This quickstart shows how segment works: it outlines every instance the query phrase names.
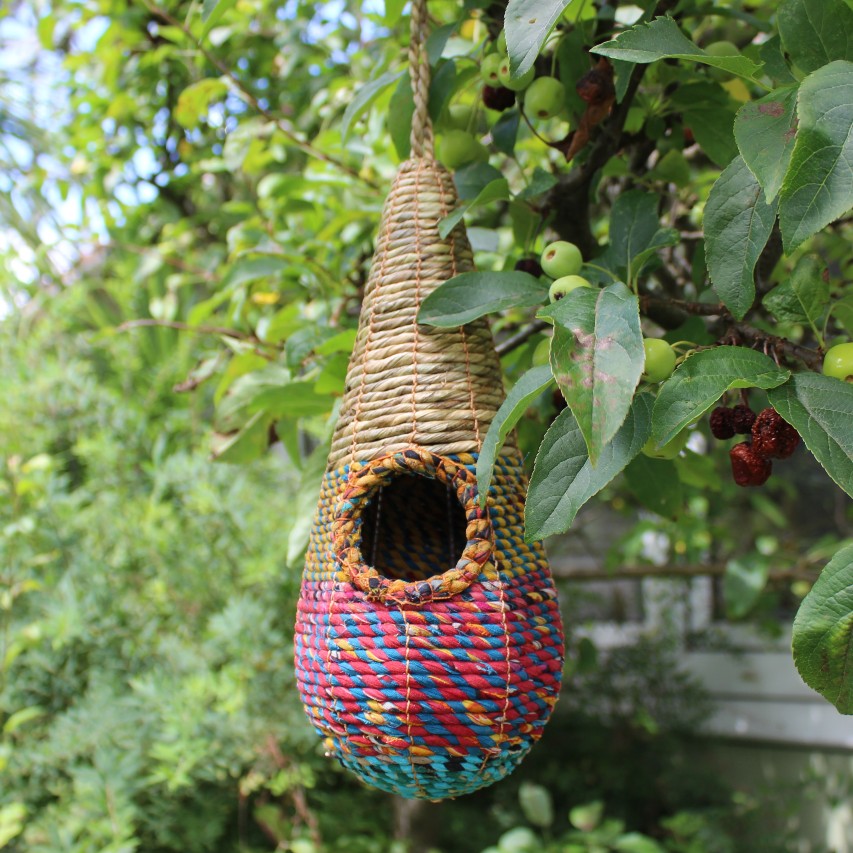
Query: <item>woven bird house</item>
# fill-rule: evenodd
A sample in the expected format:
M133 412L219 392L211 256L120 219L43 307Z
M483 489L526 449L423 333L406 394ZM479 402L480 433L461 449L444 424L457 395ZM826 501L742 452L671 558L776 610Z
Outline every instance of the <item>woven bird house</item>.
M516 440L510 436L499 455L485 508L480 508L475 471L479 448L504 396L501 371L488 324L483 320L451 331L417 324L419 304L446 279L473 269L472 251L461 223L443 240L437 226L458 201L451 175L434 160L431 128L426 109L429 85L423 0L414 0L412 15L411 74L416 107L412 133L412 158L402 164L385 204L341 409L309 544L296 623L297 682L309 719L342 764L376 787L408 797L436 800L468 793L501 779L511 771L540 736L558 696L563 660L563 634L555 591L542 546L523 542L525 482Z

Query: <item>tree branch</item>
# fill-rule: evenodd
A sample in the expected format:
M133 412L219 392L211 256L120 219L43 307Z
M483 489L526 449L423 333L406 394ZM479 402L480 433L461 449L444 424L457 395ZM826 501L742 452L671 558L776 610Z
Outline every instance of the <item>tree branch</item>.
M281 349L276 345L265 342L253 334L225 327L209 326L200 325L196 326L178 321L169 321L150 318L142 318L127 321L119 325L116 330L121 332L142 327L160 327L192 332L198 334L208 334L227 337L247 342L254 345L274 350Z

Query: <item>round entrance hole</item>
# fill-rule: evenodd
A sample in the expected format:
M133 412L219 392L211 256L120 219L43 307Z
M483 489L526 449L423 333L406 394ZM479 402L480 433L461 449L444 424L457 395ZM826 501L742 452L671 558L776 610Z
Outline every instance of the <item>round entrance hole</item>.
M361 533L361 552L366 565L374 569L382 576L391 580L420 581L442 573L456 565L462 556L466 543L466 516L452 486L430 478L409 475L398 477L376 491L363 510Z

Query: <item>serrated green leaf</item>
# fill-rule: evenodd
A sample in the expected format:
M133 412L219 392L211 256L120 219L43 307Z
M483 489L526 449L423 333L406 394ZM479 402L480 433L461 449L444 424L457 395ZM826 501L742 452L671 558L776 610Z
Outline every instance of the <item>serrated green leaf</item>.
M477 482L481 505L485 505L492 479L494 462L507 436L530 405L554 380L549 366L545 365L533 368L522 375L510 391L490 424L479 454L477 465Z
M777 366L773 360L764 354L742 347L723 346L694 352L679 365L670 379L661 385L653 411L653 437L658 445L666 444L685 427L703 415L727 390L756 387L766 390L781 385L791 376L790 371Z
M644 507L666 518L672 518L678 514L683 505L683 489L675 463L670 460L653 459L641 453L625 468L625 478L628 488Z
M853 714L853 545L848 545L836 553L801 604L793 625L792 645L795 665L804 681L831 702L842 714Z
M780 193L779 212L780 225L786 252L790 252L853 206L853 64L846 61L835 61L812 73L801 84L798 97L799 126L790 164Z
M639 319L639 308L636 296L620 281L602 289L578 289L565 298L542 310L539 316L553 319L555 326L550 358L552 370L559 386L582 431L592 464L597 464L600 454L620 428L630 408L632 399L642 373L645 358Z
M609 483L639 454L650 433L651 403L647 394L637 394L623 424L610 443L606 445L595 467L590 461L582 432L570 409L564 409L548 429L537 454L525 507L525 539L529 542L568 530L582 506Z
M777 23L784 47L794 63L805 72L812 72L833 61L842 59L853 60L853 11L840 0L782 0L777 13Z
M791 275L767 294L763 300L763 304L780 322L808 323L817 332L830 298L829 280L824 278L825 265L814 257L805 257L800 259Z
M547 301L549 285L529 274L518 271L497 272L471 272L458 275L442 284L423 301L418 316L418 323L445 328L462 326L490 313L514 307L530 307Z
M739 619L747 615L752 609L766 586L769 573L769 564L766 558L754 554L746 558L736 558L728 561L723 579L723 594L728 618Z
M779 414L799 432L806 446L834 481L849 495L853 497L853 402L853 385L831 377L810 373L796 373L788 382L768 392L769 401Z
M510 194L508 181L503 177L487 185L471 202L459 206L447 216L438 223L438 231L441 238L445 239L462 219L466 213L478 207L495 201L508 199Z
M712 189L706 206L704 221L706 260L713 287L721 300L737 319L742 319L753 304L755 297L754 268L771 234L775 221L775 207L766 203L763 190L743 159L739 155L722 173Z
M747 103L738 111L734 124L735 138L742 157L764 191L767 203L772 202L781 188L793 152L797 125L796 107L798 87L789 86L778 89L759 99Z
M712 57L686 37L672 18L663 15L650 22L638 24L622 32L612 40L592 48L591 53L603 55L613 59L626 61L638 64L645 64L667 58L691 60L715 67L745 78L754 78L762 66L743 56Z
M341 123L341 136L342 142L346 142L353 122L389 87L406 73L398 70L397 72L387 72L361 86L345 110Z
M759 46L759 56L764 65L762 72L772 79L782 84L796 83L796 79L792 73L785 59L783 52L781 38L777 35L773 35Z
M518 77L525 73L533 64L539 54L546 39L562 13L573 0L509 0L505 14L505 26L507 49L513 76Z

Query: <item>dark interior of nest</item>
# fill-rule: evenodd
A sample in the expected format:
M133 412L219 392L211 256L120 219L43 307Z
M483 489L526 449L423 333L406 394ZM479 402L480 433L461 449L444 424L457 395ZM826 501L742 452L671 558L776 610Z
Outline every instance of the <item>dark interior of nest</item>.
M462 554L466 543L466 517L453 489L440 481L420 476L403 475L378 490L370 499L364 510L361 532L361 551L364 561L388 579L411 581L422 580L440 574L456 565Z

